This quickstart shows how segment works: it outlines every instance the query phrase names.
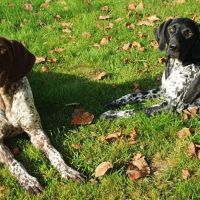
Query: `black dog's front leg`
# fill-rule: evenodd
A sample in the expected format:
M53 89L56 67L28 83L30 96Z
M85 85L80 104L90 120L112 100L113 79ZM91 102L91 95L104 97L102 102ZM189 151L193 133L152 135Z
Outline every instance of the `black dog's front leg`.
M169 109L169 104L166 102L162 102L162 103L154 105L145 109L145 114L149 115L147 116L152 116L157 113L159 113L165 110Z
M107 108L113 109L129 103L141 102L147 99L150 99L160 97L161 93L161 91L158 87L158 89L154 89L140 92L138 93L134 93L128 94L124 96L123 96L120 98L113 101L109 102L105 105Z

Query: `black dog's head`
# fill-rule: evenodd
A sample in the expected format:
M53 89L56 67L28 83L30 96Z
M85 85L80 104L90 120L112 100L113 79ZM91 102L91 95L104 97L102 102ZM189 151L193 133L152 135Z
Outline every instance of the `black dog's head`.
M186 18L178 18L174 19L171 19L167 21L162 23L155 31L155 37L159 45L159 48L162 52L165 48L167 44L167 56L172 58L176 58L184 64L185 63L190 64L188 63L193 63L200 62L200 25L194 21L190 19Z

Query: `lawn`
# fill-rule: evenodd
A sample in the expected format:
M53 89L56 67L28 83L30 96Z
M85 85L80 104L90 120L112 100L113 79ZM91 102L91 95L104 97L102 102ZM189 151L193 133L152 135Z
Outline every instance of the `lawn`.
M0 199L20 200L25 199L50 199L91 200L166 199L199 199L200 193L200 161L196 158L191 158L188 154L188 146L191 142L200 143L199 117L184 121L179 114L168 112L162 113L152 117L148 117L140 111L129 119L107 120L100 120L99 116L106 111L104 104L108 101L134 91L134 86L138 85L143 90L157 87L160 83L160 78L163 68L163 64L159 62L159 58L164 56L164 52L159 52L153 45L154 37L153 32L155 27L170 17L185 16L200 22L200 2L195 0L142 0L144 7L133 11L128 11L128 5L134 2L137 6L141 1L135 0L53 0L44 4L43 0L26 1L22 0L1 0L0 7L0 14L1 36L18 40L24 43L27 48L38 57L45 57L45 62L34 65L32 72L28 75L34 95L36 106L40 114L44 129L55 147L60 151L68 164L81 172L87 177L85 183L81 184L66 180L62 180L57 172L43 155L32 146L28 137L22 136L7 142L11 149L19 148L19 152L15 157L21 161L31 175L35 176L45 188L44 192L35 196L23 190L7 169L0 165ZM135 181L129 179L126 175L128 163L133 156L140 152L145 158L151 169L151 175ZM94 114L95 118L92 124L79 126L70 124L74 107L67 105L74 102L79 103L89 112ZM133 128L137 130L138 135L136 144L130 144L125 136L113 142L102 141L102 137L120 130L123 135L129 134ZM95 168L103 161L110 161L114 165L106 174L98 179L94 178ZM193 129L192 134L184 139L177 138L177 132L184 127ZM153 14L160 20L146 25L136 25ZM156 101L148 101L144 104L130 105L124 106L120 109L144 107ZM102 80L94 80L95 75L103 71L108 75ZM138 41L144 49L136 47L128 48L126 44ZM182 169L189 169L190 176L186 181L182 176ZM99 19L99 16L109 16L109 19ZM60 47L61 51L55 52L56 48ZM101 38L106 38L103 43Z

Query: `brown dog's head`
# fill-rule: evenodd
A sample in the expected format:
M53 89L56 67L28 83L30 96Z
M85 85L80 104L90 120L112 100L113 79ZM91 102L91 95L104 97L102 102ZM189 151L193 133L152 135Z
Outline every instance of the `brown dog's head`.
M15 82L19 80L23 77L30 71L34 64L35 60L35 56L26 49L21 43L14 40L9 40L5 38L1 37L0 38L0 86L3 86L7 81L10 82Z

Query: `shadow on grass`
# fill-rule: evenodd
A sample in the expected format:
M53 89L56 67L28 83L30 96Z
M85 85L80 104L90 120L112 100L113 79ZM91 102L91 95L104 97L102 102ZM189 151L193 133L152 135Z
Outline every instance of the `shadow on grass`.
M60 145L60 141L64 139L66 140L66 136L62 135L67 130L72 130L76 128L70 125L71 118L74 108L73 106L66 106L67 104L76 102L81 104L86 110L94 114L97 121L102 113L106 111L104 104L108 101L118 98L128 93L132 92L132 86L133 82L127 82L123 84L119 84L117 88L113 88L112 84L108 84L103 81L93 81L85 78L72 75L57 73L44 73L34 72L28 77L30 82L33 93L36 106L39 112L44 129L49 136L55 148L59 150L65 159L66 163L70 163L71 158L70 150ZM22 141L26 141L28 137L25 134L14 139L8 141L8 146L11 148L15 148L17 140L22 140L20 143L20 149L27 143ZM34 166L37 166L37 162L35 159L30 166L27 160L24 156L19 156L19 160L28 168L28 171L37 171ZM148 89L156 85L155 80L151 79L145 79L136 81L140 84L144 86L144 88ZM35 172L34 176L38 177L41 182L45 184L45 179L41 178L42 177ZM62 129L64 126L64 130L59 135L57 130ZM90 176L85 170L84 175Z
M44 129L49 130L53 130L64 126L67 128L73 128L70 124L71 117L73 112L74 108L73 106L68 106L66 105L74 102L79 103L88 111L94 114L96 121L102 113L106 111L106 109L104 106L107 101L113 100L120 97L133 91L133 82L127 82L123 84L119 84L116 88L113 88L112 84L107 84L103 81L95 81L91 80L81 77L65 74L57 73L43 73L33 72L29 78L34 97L35 103L38 111L39 111ZM149 89L155 87L155 85L158 85L154 78L149 78L136 81L141 85L144 86L144 89Z

